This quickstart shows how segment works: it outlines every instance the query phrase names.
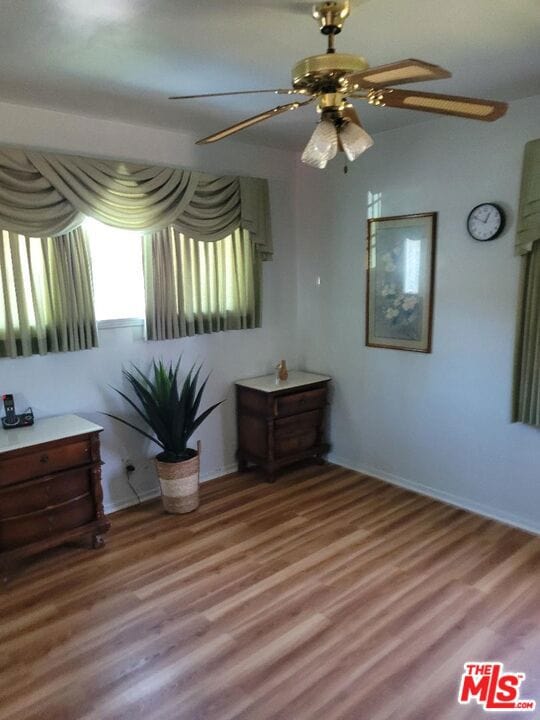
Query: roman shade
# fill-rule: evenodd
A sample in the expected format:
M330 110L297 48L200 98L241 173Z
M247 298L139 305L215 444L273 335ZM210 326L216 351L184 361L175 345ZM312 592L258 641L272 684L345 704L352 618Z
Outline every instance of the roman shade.
M239 229L247 229L262 259L271 259L272 243L269 223L268 186L265 179L230 176L219 176L171 167L156 166L18 149L2 148L0 152L0 228L27 236L46 237L64 234L78 227L87 215L111 226L146 232L156 232L172 225L180 232L196 240L211 241L221 240Z

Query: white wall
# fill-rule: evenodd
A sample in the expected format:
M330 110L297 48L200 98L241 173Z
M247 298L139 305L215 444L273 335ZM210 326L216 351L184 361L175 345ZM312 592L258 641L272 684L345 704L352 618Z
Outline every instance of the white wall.
M298 218L300 362L314 369L333 375L335 394L332 412L333 457L339 462L529 528L540 530L540 431L510 422L512 366L520 261L512 255L523 148L528 140L540 136L540 96L512 103L508 116L492 124L453 119L440 119L377 135L375 145L343 174L343 161L335 161L324 173L304 167L298 170L296 204ZM437 211L439 223L436 268L433 353L429 355L364 347L366 197L368 192L382 192L382 215ZM501 237L490 243L476 243L466 234L465 221L470 208L484 201L501 202L508 214L508 227Z
M331 429L335 460L540 532L540 433L533 428L509 423L512 365L519 264L512 251L523 146L528 139L540 136L540 97L514 102L507 117L491 125L445 118L378 135L375 146L343 174L343 161L335 161L324 173L304 167L288 153L231 141L206 148L194 147L193 138L165 131L0 103L0 143L200 168L208 171L259 175L270 178L275 248L275 261L264 265L264 326L259 330L224 333L172 342L144 343L139 329L130 328L102 331L100 349L85 352L0 361L0 392L14 391L19 408L30 402L40 416L73 411L104 425L104 485L108 507L133 501L123 475L123 461L128 457L138 468L133 479L143 494L155 488L150 447L97 412L120 407L107 386L121 383L121 366L133 361L145 365L153 354L169 359L184 351L187 362L200 357L214 370L207 401L227 396L229 401L201 428L203 477L219 474L234 465L234 404L230 387L235 378L268 372L276 359L285 356L291 364L331 374L335 378ZM367 191L382 192L384 215L438 210L439 218L433 350L431 356L364 347L364 258ZM471 207L485 200L501 201L508 213L508 230L493 243L474 243L465 232L465 219Z
M269 178L275 251L273 262L264 263L263 323L261 329L221 333L176 341L145 343L140 328L111 329L100 331L100 348L88 351L15 359L0 359L0 393L13 392L18 409L32 404L37 417L68 413L76 413L106 427L102 439L105 504L108 509L131 503L134 498L125 481L124 465L128 458L138 468L131 479L145 497L156 489L156 478L151 458L154 451L148 442L141 443L138 435L98 413L124 410L108 386L121 386L121 368L133 362L145 367L153 356L172 359L184 352L185 368L196 360L204 360L206 369L213 371L206 398L207 403L223 398L228 399L205 423L198 434L203 445L201 474L205 478L221 474L234 468L235 435L233 381L237 379L265 373L283 356L295 364L296 346L294 330L296 312L293 183L295 157L290 153L231 141L208 147L195 147L194 138L167 131L0 103L0 143L201 169L218 173L255 175Z

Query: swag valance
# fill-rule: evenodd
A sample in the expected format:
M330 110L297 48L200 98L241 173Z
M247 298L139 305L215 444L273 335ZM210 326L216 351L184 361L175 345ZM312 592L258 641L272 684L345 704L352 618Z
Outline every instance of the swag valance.
M79 226L87 215L109 225L144 232L153 232L172 225L179 231L197 240L218 241L240 229L247 230L262 259L270 259L272 252L269 213L268 183L264 179L226 176L221 177L172 167L150 166L120 161L103 160L62 154L43 153L20 149L0 148L0 228L27 236L46 237L64 234Z
M531 252L533 244L540 239L540 138L526 143L524 156L521 187L519 213L517 224L516 247L516 254L523 255Z

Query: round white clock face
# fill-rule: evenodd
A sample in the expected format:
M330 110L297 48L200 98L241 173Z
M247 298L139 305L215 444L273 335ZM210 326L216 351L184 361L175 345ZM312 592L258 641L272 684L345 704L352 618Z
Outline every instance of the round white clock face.
M470 235L475 239L481 241L487 241L493 239L499 235L502 231L504 223L504 215L502 210L496 205L489 203L484 203L474 208L469 215L467 222L467 227Z

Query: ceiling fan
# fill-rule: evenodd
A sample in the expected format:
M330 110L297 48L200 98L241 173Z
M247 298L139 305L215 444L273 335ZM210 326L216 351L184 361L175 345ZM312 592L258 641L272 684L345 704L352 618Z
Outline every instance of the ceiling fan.
M325 54L303 58L292 69L292 89L255 90L234 92L220 92L201 95L174 96L168 99L176 100L265 93L272 92L279 95L298 95L305 98L281 105L244 120L198 141L197 144L212 143L280 114L303 107L316 102L321 118L302 155L303 162L321 169L342 149L351 162L373 144L373 140L363 128L358 115L350 100L363 100L376 107L392 107L493 122L507 111L507 103L481 99L398 89L387 86L447 78L452 74L439 66L415 59L410 59L370 68L366 60L360 56L335 52L335 36L339 34L350 11L350 0L322 2L314 5L312 15L318 21L322 34L327 36L328 46Z

